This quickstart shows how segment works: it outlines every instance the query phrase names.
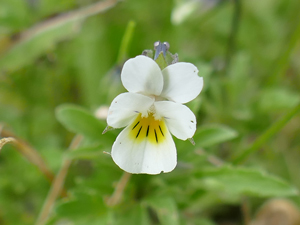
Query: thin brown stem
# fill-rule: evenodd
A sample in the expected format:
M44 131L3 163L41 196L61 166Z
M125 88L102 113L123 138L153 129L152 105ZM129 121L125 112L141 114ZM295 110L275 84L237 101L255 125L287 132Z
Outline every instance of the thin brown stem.
M16 141L16 139L11 137L6 137L8 138L4 138L0 139L0 152L2 148L5 144L12 142L15 143Z
M113 194L112 195L106 202L108 206L113 206L117 205L121 202L124 191L127 184L132 174L125 172L124 173L119 181L116 186Z
M36 222L36 225L44 225L47 220L50 214L52 208L58 196L59 196L63 189L64 182L68 172L68 170L73 160L69 159L64 159L61 167L57 175L54 180L46 198L43 206L38 218ZM82 136L76 136L73 140L69 148L71 150L75 150L80 145L82 138Z
M205 155L207 157L207 161L211 163L213 165L217 167L219 167L223 165L224 163L221 159L213 155L209 154L207 154L204 150L200 149L198 149L194 152L197 154L203 156L201 155Z
M250 209L248 200L245 196L244 198L243 196L241 204L243 217L244 225L250 225L251 218L250 213Z
M25 141L18 137L13 133L5 129L1 129L3 130L0 130L0 136L3 137L9 137L14 139L13 144L18 151L19 152L30 162L38 167L39 169L45 176L49 181L51 183L54 178L54 175L49 168L48 168L46 163L42 157L38 152L38 151Z
M13 133L7 130L2 128L1 130L0 128L0 136L5 138L1 139L1 140L6 141L10 141L15 147L18 152L24 156L27 160L38 168L44 175L49 182L51 184L54 179L54 173L48 168L47 164L37 150L24 140L18 137ZM61 194L62 198L67 196L66 190L65 192L64 188ZM0 151L2 147L0 142L0 144Z

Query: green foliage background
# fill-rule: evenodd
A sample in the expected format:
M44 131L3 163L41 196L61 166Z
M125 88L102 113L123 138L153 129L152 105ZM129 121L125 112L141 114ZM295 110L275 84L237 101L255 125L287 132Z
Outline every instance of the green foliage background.
M254 218L256 209L265 201L275 197L286 197L299 206L300 134L300 92L300 44L300 2L296 0L237 0L231 1L143 0L126 0L118 3L106 11L93 15L85 15L71 20L65 19L58 20L55 26L47 26L45 22L52 21L68 12L82 9L96 2L92 0L0 0L0 104L1 138L7 130L19 139L24 140L42 156L48 168L56 175L64 160L73 160L64 184L67 196L57 198L46 224L98 225L105 224L157 224L168 225L187 224L214 225L229 221L233 224L242 224L243 216L241 208L245 201L251 210L250 217ZM107 122L95 118L94 114L100 106L108 106L116 95L125 91L120 82L120 71L125 60L140 54L145 49L153 49L153 43L158 40L170 42L170 52L179 54L179 60L195 64L199 69L199 75L204 77L204 89L197 99L187 105L197 114L198 128L194 138L196 144L175 140L178 152L178 165L173 172L154 176L146 175L132 175L118 204L110 207L107 203L123 173L103 151L110 152L112 144L120 130L110 131L102 135ZM0 225L27 225L35 223L51 186L38 167L29 162L15 145L6 144L0 152ZM83 135L84 139L76 151L67 150L75 134ZM31 29L38 24L42 24L37 33Z

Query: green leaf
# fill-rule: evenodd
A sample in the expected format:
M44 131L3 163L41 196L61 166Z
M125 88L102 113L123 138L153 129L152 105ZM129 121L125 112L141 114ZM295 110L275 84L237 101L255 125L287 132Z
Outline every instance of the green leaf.
M119 225L130 224L145 225L149 225L151 224L150 219L148 214L147 209L144 205L140 204L137 204L130 208L123 208L122 213L120 214L116 214L116 220L118 220L114 223L113 224Z
M56 209L56 213L63 218L78 219L89 217L97 217L105 214L107 211L105 204L104 204L102 196L97 194L92 191L88 191L87 190L83 191L74 193L74 196L70 201L64 202L58 205Z
M162 225L170 225L170 224L174 225L178 225L179 223L179 217L175 200L173 198L167 197L155 197L146 200L146 204L153 208L157 214L159 220Z
M74 11L70 12L67 14L60 16L54 18L41 23L22 33L20 40L0 58L0 66L1 70L8 71L12 71L20 68L25 65L30 63L35 60L41 55L49 50L55 46L58 42L66 39L75 37L75 34L79 33L81 24L83 19L105 10L111 7L117 3L117 1L111 1L110 3L106 4L99 2L81 9ZM26 57L23 55L26 54Z
M297 93L291 91L291 90L280 87L281 88L270 88L266 89L261 93L260 97L259 106L261 110L261 111L269 113L270 112L279 112L293 107L297 105L300 101L300 95Z
M29 39L20 42L14 46L5 54L0 58L0 66L1 70L8 71L12 71L20 68L28 64L29 64L41 55L55 46L57 42L61 41L68 38L75 36L75 33L78 33L78 28L76 29L78 25L78 20L77 22L67 23L44 31L37 34L33 36ZM24 53L26 53L26 57L24 57Z
M283 196L293 196L298 194L298 190L286 182L279 178L268 174L260 170L249 168L236 168L227 166L218 168L205 170L196 174L203 182L205 186L208 190L224 191L230 193L238 195L241 194L246 195L266 197Z
M193 138L197 147L208 147L236 138L239 134L234 130L233 129L223 125L207 125L199 128L197 130Z
M99 120L93 116L90 112L83 108L78 106L69 104L59 106L56 110L56 117L65 127L67 129L72 132L81 134L86 137L93 139L104 139L102 133L106 127L106 122Z
M95 145L97 146L82 147L75 150L77 151L70 151L66 152L65 156L71 159L94 159L94 158L103 154L104 154L102 150L100 149L103 149L103 145Z

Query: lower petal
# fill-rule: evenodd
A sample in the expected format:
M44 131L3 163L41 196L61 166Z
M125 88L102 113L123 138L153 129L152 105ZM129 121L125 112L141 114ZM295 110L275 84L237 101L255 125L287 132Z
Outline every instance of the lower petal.
M163 121L156 121L151 115L147 118L143 118L140 116L129 126L124 129L119 135L113 145L111 154L114 161L120 168L130 173L135 173L158 174L162 172L170 172L176 167L177 161L176 147L170 134Z

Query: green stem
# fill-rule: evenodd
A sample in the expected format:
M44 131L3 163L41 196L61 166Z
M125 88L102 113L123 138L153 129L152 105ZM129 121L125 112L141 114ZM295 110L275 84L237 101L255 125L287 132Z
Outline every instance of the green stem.
M240 25L241 16L242 12L242 4L241 0L234 0L234 12L232 20L231 29L230 34L228 40L226 53L225 60L225 74L230 65L232 57L234 53L236 45L237 36Z
M257 138L251 146L245 150L239 155L232 160L233 164L240 164L244 162L250 155L259 150L261 146L282 129L289 121L292 118L298 113L300 112L300 104L297 105L297 106L292 109L285 115L277 121L271 126L258 138Z
M274 70L275 71L273 76L269 76L268 83L269 84L273 84L279 78L285 74L289 65L291 54L292 56L293 51L297 45L298 42L300 37L300 17L299 15L298 21L299 21L297 26L295 29L295 30L291 36L291 37L287 47L286 45L285 48L286 49L279 59L277 65Z
M123 64L124 60L126 59L128 50L132 37L134 30L134 29L136 25L135 21L132 21L132 20L128 22L125 33L122 39L121 44L118 55L117 61L117 65L119 65Z

